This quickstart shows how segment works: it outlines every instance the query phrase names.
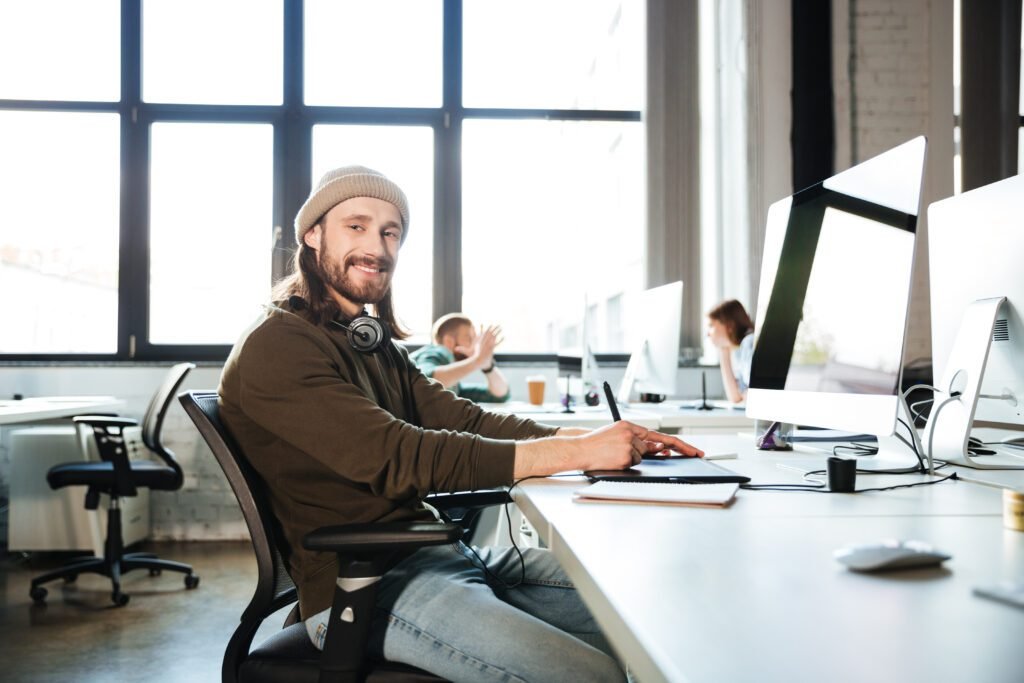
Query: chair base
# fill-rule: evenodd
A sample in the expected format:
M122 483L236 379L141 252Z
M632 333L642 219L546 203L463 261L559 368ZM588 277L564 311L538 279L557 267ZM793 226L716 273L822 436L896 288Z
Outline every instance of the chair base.
M103 557L76 561L32 579L30 592L30 596L36 604L44 604L48 592L41 584L61 578L67 583L75 582L79 574L92 573L109 577L112 582L111 598L116 606L125 606L131 597L121 591L120 580L122 574L138 569L148 569L152 576L158 575L164 570L185 573L184 582L186 589L195 589L199 583L199 576L195 574L191 566L183 563L156 558L156 554L145 552L123 554L120 558L109 560Z

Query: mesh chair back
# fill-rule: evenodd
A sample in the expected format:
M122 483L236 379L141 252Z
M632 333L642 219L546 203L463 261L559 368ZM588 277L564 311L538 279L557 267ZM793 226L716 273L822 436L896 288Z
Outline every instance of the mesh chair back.
M250 604L242 615L243 628L248 621L254 623L253 632L263 617L296 600L295 587L286 569L287 547L280 526L272 511L270 500L264 482L248 462L220 419L217 393L212 391L192 391L180 393L179 400L213 453L225 474L240 505L249 530L257 561L258 574L257 587Z
M163 381L151 399L141 423L141 432L143 443L169 466L178 472L181 478L181 469L176 460L173 453L162 444L161 439L162 426L169 407L178 389L191 370L195 368L195 364L186 362L174 365L165 376Z

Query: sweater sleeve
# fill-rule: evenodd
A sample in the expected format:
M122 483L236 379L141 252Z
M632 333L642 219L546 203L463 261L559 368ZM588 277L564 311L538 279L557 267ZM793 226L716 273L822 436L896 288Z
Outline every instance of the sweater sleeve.
M298 323L264 326L251 333L238 360L240 411L267 432L309 455L347 480L367 486L373 494L396 500L422 497L433 491L457 491L508 485L512 479L515 449L514 443L467 433L457 425L436 423L434 428L421 428L397 418L377 404L350 374L354 371L334 353L329 339Z

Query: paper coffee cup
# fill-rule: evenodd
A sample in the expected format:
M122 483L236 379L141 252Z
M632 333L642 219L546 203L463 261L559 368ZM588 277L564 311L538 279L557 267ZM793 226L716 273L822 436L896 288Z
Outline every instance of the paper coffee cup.
M546 378L542 375L535 375L527 377L528 392L529 402L534 405L543 405L544 401L545 387Z

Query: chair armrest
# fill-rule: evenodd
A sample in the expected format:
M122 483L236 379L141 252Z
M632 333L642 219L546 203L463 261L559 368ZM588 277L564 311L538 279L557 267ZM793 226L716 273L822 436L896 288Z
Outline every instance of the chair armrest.
M449 493L438 493L432 494L426 498L426 502L439 511L443 511L453 508L481 508L510 503L512 499L506 489L487 489L489 490Z
M86 424L95 427L129 427L138 425L138 420L131 418L116 416L92 415L81 415L72 417L75 423Z
M462 530L458 525L435 522L408 522L404 523L382 523L358 524L323 527L307 534L302 541L303 547L308 550L349 554L388 553L416 549L421 547L447 544L456 542L461 538Z

